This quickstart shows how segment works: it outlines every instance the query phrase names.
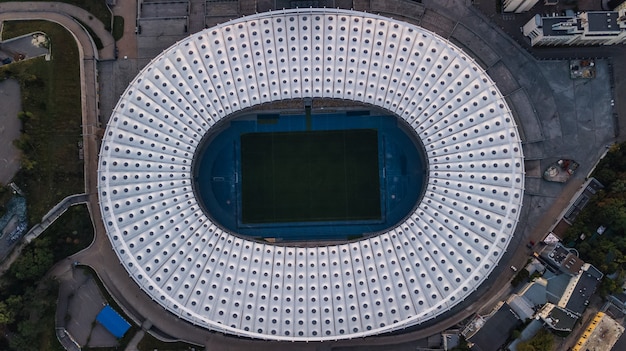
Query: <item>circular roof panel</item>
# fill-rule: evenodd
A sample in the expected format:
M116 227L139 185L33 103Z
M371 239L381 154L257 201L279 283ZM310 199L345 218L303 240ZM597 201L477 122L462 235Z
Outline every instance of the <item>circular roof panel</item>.
M524 184L523 156L520 138L509 109L493 81L469 56L443 38L419 27L376 15L344 10L304 9L264 13L241 18L195 34L173 45L145 67L124 92L110 119L102 145L99 170L99 199L105 226L114 250L130 275L153 300L182 319L216 331L255 338L297 341L316 341L354 338L398 330L436 318L469 296L493 270L508 246L520 214ZM407 219L381 234L354 242L315 247L282 246L250 240L219 228L201 209L191 186L191 165L199 142L215 123L244 108L275 101L307 97L352 100L380 107L407 121L423 142L428 160L428 184L420 203Z

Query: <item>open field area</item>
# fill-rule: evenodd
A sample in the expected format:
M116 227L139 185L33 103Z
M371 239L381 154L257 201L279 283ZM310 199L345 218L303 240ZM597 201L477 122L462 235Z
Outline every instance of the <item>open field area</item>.
M269 133L250 133L241 135L242 198L242 223L295 222L359 220L381 219L378 156L378 144L377 131L370 129L353 130Z
M59 25L44 21L26 21L22 22L4 22L2 38L5 39L41 30L49 36L52 59L48 62L42 57L15 63L0 68L0 79L15 78L20 82L22 93L22 109L27 112L22 120L22 134L16 145L22 152L22 168L14 180L26 194L28 202L29 223L37 223L47 211L66 196L84 191L83 172L83 164L79 157L79 144L81 140L81 102L78 57L78 51L73 37Z

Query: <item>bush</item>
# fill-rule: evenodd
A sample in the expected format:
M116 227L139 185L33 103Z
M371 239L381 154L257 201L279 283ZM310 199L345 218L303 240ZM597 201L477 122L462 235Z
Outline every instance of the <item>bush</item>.
M124 18L121 16L114 16L113 28L112 33L113 38L117 41L121 39L123 37L124 33Z
M522 283L528 281L529 276L529 272L525 268L521 268L515 276L511 281L512 286L517 286Z

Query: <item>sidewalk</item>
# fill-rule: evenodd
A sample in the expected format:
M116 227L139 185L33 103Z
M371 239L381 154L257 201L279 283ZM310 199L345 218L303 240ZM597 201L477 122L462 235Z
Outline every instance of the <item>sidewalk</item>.
M124 33L121 39L117 41L118 58L129 59L134 59L138 58L137 47L137 36L136 32L137 20L137 0L126 0L122 1L116 1L116 4L112 8L113 16L120 16L124 18Z

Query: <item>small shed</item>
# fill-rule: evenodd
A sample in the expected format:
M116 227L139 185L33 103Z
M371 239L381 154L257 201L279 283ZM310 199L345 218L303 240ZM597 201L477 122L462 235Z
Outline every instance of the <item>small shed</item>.
M119 339L123 337L130 327L130 325L121 315L108 305L105 305L96 317L96 321L104 327L112 334Z

